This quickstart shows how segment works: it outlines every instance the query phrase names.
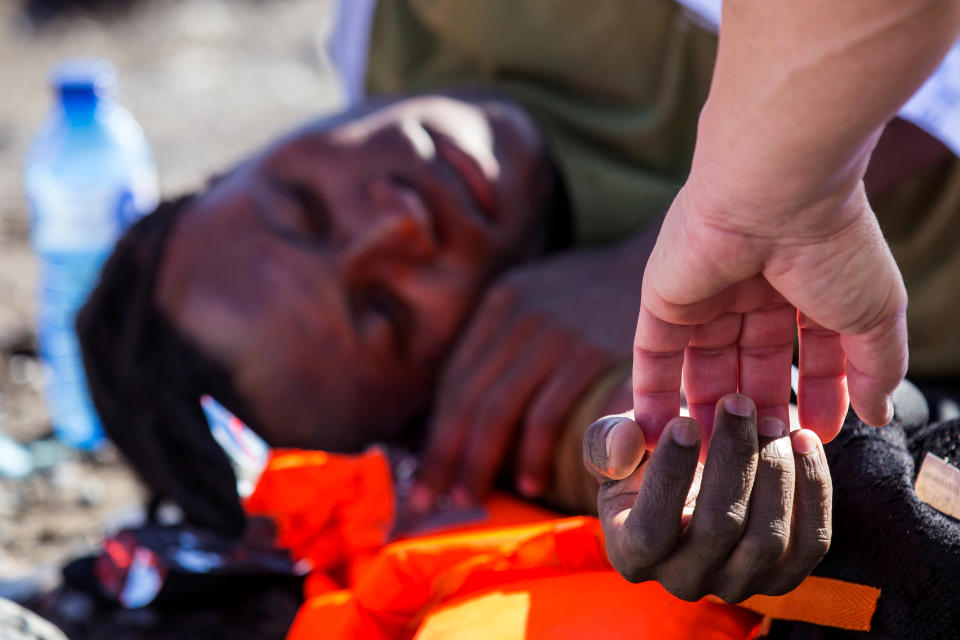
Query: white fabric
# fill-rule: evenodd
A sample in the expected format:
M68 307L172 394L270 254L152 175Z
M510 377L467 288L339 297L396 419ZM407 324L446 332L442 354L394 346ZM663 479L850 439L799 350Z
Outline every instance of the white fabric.
M941 64L925 83L903 107L898 115L922 128L937 138L952 150L956 156L960 156L960 41L951 48Z
M704 27L716 32L720 24L722 3L721 0L675 0L680 4L685 7L695 16L700 19L698 20Z
M335 8L334 25L328 45L329 55L339 75L346 100L346 106L351 108L365 99L365 83L372 24L378 0L338 0Z
M953 151L955 155L960 156L960 109L956 108L960 105L960 41L952 48L942 63L920 88L901 109L898 115L923 129L938 139ZM716 30L720 22L722 0L675 0L699 18L699 22Z
M926 82L902 108L899 115L933 135L960 157L960 68L960 41L950 51L943 62ZM329 46L330 56L340 75L348 106L356 105L365 98L365 79L373 18L378 0L337 0L335 23ZM676 0L698 18L705 27L717 30L720 23L722 0Z

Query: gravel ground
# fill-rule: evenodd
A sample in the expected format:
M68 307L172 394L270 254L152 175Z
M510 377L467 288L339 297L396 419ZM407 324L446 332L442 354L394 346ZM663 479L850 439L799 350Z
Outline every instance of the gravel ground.
M321 45L331 16L329 0L155 0L139 3L132 11L106 19L76 18L55 22L37 32L19 16L17 2L0 2L0 257L0 429L24 444L33 442L36 454L58 461L20 481L0 480L0 586L27 576L52 575L63 560L95 547L106 529L136 516L142 492L113 450L94 457L63 453L40 439L50 431L41 393L42 371L35 358L34 303L37 269L29 244L21 168L29 141L49 107L48 69L60 59L79 56L108 58L116 65L120 84L119 98L142 124L153 146L165 198L198 188L209 175L227 168L277 134L304 120L335 110L341 99Z

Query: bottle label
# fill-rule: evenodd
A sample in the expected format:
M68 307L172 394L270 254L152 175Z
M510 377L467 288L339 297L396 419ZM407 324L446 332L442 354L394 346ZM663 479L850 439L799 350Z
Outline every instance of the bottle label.
M69 194L63 190L52 188L43 189L34 194L31 204L33 208L33 244L39 252L63 252L86 251L107 248L117 238L118 230L115 216L106 214L112 210L117 189L91 186L82 192Z
M132 179L129 186L109 186L91 185L81 191L68 192L54 187L37 189L30 201L33 243L36 250L45 253L58 252L109 251L124 229L155 207L157 203L156 179L145 175Z

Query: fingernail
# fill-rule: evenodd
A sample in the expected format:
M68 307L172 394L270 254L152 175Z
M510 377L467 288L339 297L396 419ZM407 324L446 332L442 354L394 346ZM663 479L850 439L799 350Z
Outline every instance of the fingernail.
M759 419L757 430L760 436L771 438L778 438L783 436L786 432L784 423L777 418L770 416Z
M728 395L724 400L724 407L727 412L734 415L745 418L749 418L753 412L753 402L745 396L738 394Z
M895 414L894 406L892 400L889 396L886 399L885 424L889 424L893 419Z
M411 509L417 513L425 513L432 507L433 499L432 491L423 485L415 485L411 490L408 501Z
M608 465L612 464L613 450L613 431L616 426L622 420L615 416L604 419L602 423L604 446L606 456L604 461L597 461L596 467L601 468L604 463Z
M791 438L793 450L797 453L803 455L810 454L816 451L820 439L811 431L805 429L801 429L793 433Z
M517 486L518 491L523 495L530 498L538 496L541 492L540 484L534 477L527 475L523 475L518 479Z
M678 444L686 447L695 445L699 438L699 431L694 423L688 420L678 420L672 424L671 434L674 441Z
M450 497L454 507L460 509L467 508L473 504L473 500L469 491L464 486L456 486L450 492Z

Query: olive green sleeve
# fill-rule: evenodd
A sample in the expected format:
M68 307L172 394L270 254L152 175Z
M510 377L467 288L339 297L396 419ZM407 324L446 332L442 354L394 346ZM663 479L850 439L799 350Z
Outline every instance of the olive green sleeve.
M374 26L367 87L373 95L470 85L493 87L522 104L539 124L565 183L571 206L576 240L584 245L621 239L651 222L665 211L685 179L692 154L699 111L707 95L716 48L716 37L696 26L678 6L669 0L626 1L622 0L486 0L477 3L458 0L381 0Z

